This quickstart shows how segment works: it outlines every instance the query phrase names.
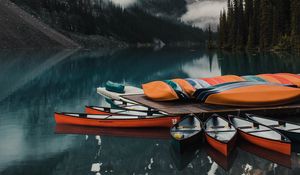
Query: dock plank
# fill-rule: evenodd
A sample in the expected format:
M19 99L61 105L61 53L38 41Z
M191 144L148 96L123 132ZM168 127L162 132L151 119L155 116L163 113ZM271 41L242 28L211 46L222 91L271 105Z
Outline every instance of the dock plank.
M278 111L295 110L300 111L300 103L298 103L280 106L266 107L244 108L246 107L231 107L221 106L202 104L195 102L182 102L178 101L162 102L153 101L148 98L143 94L138 94L140 95L123 95L122 97L127 99L138 103L148 107L153 108L157 110L162 111L171 115L181 115L193 113L196 114L222 113L243 112L259 111L260 112L274 112Z

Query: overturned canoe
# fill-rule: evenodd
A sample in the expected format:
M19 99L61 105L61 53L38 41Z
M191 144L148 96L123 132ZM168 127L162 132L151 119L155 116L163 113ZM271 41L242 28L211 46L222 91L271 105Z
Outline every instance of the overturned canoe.
M229 124L227 120L217 115L212 115L206 122L204 126L205 136L206 139L208 143L209 144L214 148L221 153L226 156L228 156L233 149L235 145L235 143L237 132L235 128Z
M249 75L245 76L227 75L208 78L198 78L200 79L192 78L182 79L178 78L176 79L150 82L142 85L145 95L150 99L157 101L161 101L184 100L184 101L197 99L198 100L210 104L234 106L245 106L249 107L258 106L269 106L285 104L299 100L299 91L296 92L290 89L271 87L272 86L284 86L298 88L300 87L300 75L287 73L279 73L275 74L271 74ZM248 98L243 99L244 94L245 95L252 98L246 99ZM240 86L235 87L235 86L240 84ZM203 92L201 96L198 95ZM285 95L282 93L286 92ZM265 86L267 87L260 87ZM261 98L266 97L268 98Z
M279 132L268 127L253 121L238 117L234 116L229 116L229 120L237 129L241 137L249 142L267 149L288 155L291 155L291 143L289 139L285 136Z
M295 123L291 122L281 121L283 120L277 120L269 118L261 117L256 115L250 114L246 114L249 118L257 122L272 128L277 130L289 138L291 141L300 142L300 124Z
M202 94L201 98L201 102L208 104L228 106L254 107L260 107L271 106L282 105L294 102L300 100L300 88L294 88L280 85L272 84L255 84L251 83L244 86L242 82L240 87L235 86L232 88L225 88L225 90L214 91L211 93ZM220 89L222 88L217 88Z
M111 115L107 114L103 115L94 114L72 113L55 113L54 117L57 124L61 124L80 125L86 126L109 127L136 127L134 128L141 127L170 127L174 125L181 118L179 117L173 117L159 116L161 117L156 116L152 116L148 117L142 116L119 115Z
M196 143L200 143L201 139L202 130L202 126L201 121L195 116L193 115L189 115L185 117L177 123L170 129L170 133L173 139L173 145L181 152L182 152L188 148L192 148Z

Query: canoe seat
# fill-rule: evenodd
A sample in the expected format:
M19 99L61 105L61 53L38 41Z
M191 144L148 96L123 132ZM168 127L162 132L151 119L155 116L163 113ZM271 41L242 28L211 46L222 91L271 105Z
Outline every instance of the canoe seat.
M197 126L183 126L181 125L177 127L177 129L181 129L190 128L195 128Z
M206 130L207 133L213 133L226 132L236 132L236 130Z

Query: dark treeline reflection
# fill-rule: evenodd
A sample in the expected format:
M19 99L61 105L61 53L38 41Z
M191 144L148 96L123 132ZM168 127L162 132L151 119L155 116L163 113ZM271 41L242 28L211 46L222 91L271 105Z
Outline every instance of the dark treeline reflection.
M243 52L234 54L230 53L223 52L218 54L219 59L220 57L219 63L221 66L222 74L251 75L259 74L264 73L276 73L281 72L300 73L300 56L288 53L245 53Z
M214 52L209 52L202 49L164 49L157 51L149 49L115 50L110 50L56 51L58 50L46 51L23 50L19 51L0 51L0 82L1 86L0 105L0 174L94 174L98 172L102 174L196 174L225 174L230 173L234 174L251 173L257 171L269 174L292 174L298 170L294 168L290 169L280 165L276 165L270 161L238 149L237 154L229 168L224 169L220 162L216 163L210 155L202 148L195 152L191 160L185 158L181 161L182 156L177 155L172 152L170 140L136 138L129 136L125 138L99 135L55 134L55 123L53 117L54 111L64 111L83 112L85 105L93 105L106 104L96 93L96 88L104 84L108 80L137 86L148 81L175 78L215 76L222 74L252 74L274 72L299 72L299 58L295 56L280 56L272 54L257 55L249 54L229 54ZM177 165L180 161L184 165Z

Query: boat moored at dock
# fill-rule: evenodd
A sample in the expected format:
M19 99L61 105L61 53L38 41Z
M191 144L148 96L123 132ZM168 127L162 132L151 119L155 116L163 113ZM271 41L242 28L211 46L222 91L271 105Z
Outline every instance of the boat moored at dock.
M295 123L286 121L273 119L259 116L251 114L246 114L247 117L257 122L272 128L280 132L289 138L291 141L296 142L300 142L300 124Z
M201 143L202 139L201 135L203 130L201 121L195 116L193 115L187 115L181 120L173 126L171 127L170 132L171 135L173 139L173 144L176 148L178 151L183 152L184 150L192 147L198 143Z
M205 137L208 144L227 157L233 149L234 148L236 139L237 131L234 127L235 126L230 125L228 121L225 119L215 114L213 114L210 118L209 117L204 125L204 127Z
M172 126L179 121L180 117L175 117L160 115L162 116L142 116L122 115L118 115L102 114L104 115L96 114L74 113L68 113L62 112L64 113L55 113L54 117L57 124L61 124L80 125L86 126L107 127L118 127L123 128L130 127L134 128L145 127L170 127Z
M250 120L235 116L229 116L229 120L232 125L235 126L238 131L239 135L244 139L253 144L260 146L264 148L284 154L289 155L291 155L291 141L285 136L279 132L270 128L266 126Z

